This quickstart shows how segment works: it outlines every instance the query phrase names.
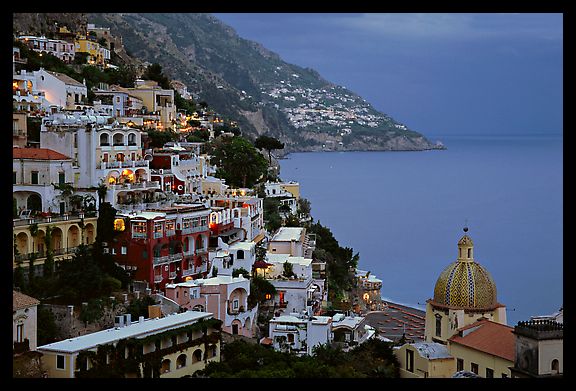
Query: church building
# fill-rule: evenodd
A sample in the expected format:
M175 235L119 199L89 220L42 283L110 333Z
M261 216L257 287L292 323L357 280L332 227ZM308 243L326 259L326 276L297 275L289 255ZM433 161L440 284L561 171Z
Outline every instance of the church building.
M497 301L497 292L495 283L490 273L474 259L474 243L467 233L469 228L464 228L464 234L458 242L457 260L449 264L440 274L435 285L433 298L427 300L425 322L425 349L415 344L406 344L397 349L395 353L401 364L400 377L453 377L457 373L465 371L473 373L480 377L511 377L510 367L514 366L515 352L515 336L512 327L507 326L506 307Z

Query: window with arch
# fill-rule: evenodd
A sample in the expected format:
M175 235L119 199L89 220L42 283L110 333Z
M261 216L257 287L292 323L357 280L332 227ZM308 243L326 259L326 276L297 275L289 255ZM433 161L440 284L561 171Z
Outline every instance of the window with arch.
M187 364L187 358L186 354L182 354L177 357L176 365L176 369L179 369L185 367Z
M441 335L441 322L442 318L440 315L436 314L435 325L435 335L438 337L442 336Z
M192 359L192 363L196 363L202 361L202 351L201 349L197 349L193 352Z
M468 249L467 250L467 257L470 258L472 257L472 249L470 248Z
M102 133L100 136L100 146L109 146L109 135L106 133Z
M129 133L128 136L128 145L133 146L137 145L136 144L136 134L134 133Z
M115 146L119 146L124 145L124 135L120 133L117 133L113 135L113 145Z
M244 251L242 250L238 250L236 255L238 260L242 259L243 261L244 257Z
M167 359L166 359L162 361L161 368L161 373L165 373L170 372L171 368L171 360Z
M551 361L551 370L553 374L558 374L559 372L559 360L555 359Z

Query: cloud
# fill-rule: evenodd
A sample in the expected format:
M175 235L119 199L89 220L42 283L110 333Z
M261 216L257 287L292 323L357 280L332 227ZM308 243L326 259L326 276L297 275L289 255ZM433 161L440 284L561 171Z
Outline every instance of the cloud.
M332 14L328 17L322 18L317 16L322 23L337 25L351 33L369 34L373 36L402 39L451 40L464 40L514 38L532 38L550 40L562 40L563 26L562 14L499 14L495 13L479 14L433 13L384 14L380 13L365 13L363 14Z

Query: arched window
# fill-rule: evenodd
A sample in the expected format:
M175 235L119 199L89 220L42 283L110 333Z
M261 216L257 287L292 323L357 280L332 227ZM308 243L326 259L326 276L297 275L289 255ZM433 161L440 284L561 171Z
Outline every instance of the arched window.
M113 145L117 146L124 145L124 135L121 133L115 133L113 137Z
M467 250L468 254L468 258L471 258L472 256L472 249L470 248L468 249Z
M162 361L161 369L161 373L165 373L170 372L171 368L171 360L167 359L166 359Z
M182 354L178 356L176 363L176 369L179 369L186 366L187 357L186 354Z
M440 315L436 314L435 332L435 335L439 337L441 336L441 322L442 318Z
M202 353L201 349L196 349L193 354L192 359L192 363L196 363L197 362L202 361Z
M109 135L106 133L102 133L100 136L100 146L109 146Z
M555 360L552 360L551 367L552 374L558 374L559 372L559 361L557 359L553 359Z
M129 133L128 138L128 145L135 146L136 144L136 134L134 133Z
M238 250L236 255L238 260L242 259L243 261L244 257L244 251L242 250Z

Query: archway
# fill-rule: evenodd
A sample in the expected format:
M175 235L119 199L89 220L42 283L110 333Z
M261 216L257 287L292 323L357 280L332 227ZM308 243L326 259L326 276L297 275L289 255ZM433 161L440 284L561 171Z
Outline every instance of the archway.
M16 245L19 253L23 255L24 254L28 254L29 250L28 245L29 247L29 235L25 232L21 232L17 234L16 239Z
M33 210L39 212L43 211L42 210L42 200L40 195L36 193L33 193L28 196L26 204L28 210Z
M53 253L58 255L58 254L62 253L63 243L63 234L62 230L58 227L54 227L52 230L51 235L51 245Z
M93 224L92 223L88 223L85 227L85 243L88 244L92 244L95 240L95 228Z
M186 354L182 354L178 356L176 362L176 369L179 369L186 366L187 362L187 358Z
M67 235L67 246L68 248L75 247L79 246L81 239L80 230L78 226L76 225L72 225L68 228Z

